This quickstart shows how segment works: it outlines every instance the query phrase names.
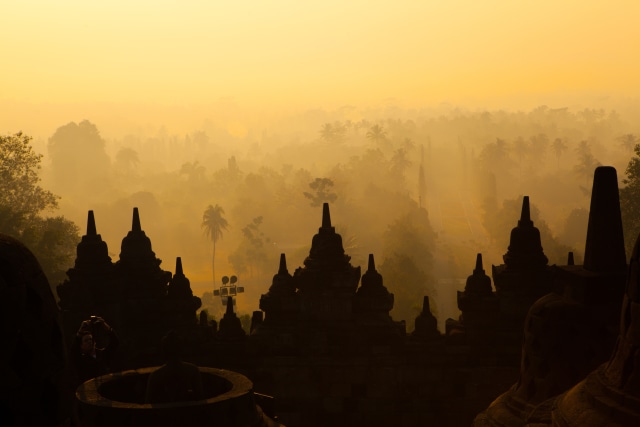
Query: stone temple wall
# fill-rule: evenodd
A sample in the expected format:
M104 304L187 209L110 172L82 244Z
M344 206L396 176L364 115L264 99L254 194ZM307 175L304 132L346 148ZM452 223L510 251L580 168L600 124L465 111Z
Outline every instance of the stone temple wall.
M305 263L289 275L284 254L269 290L260 300L261 311L254 314L251 334L243 332L229 297L226 313L219 325L195 321L196 304L181 268L172 276L161 270L135 214L132 230L124 240L120 262L111 265L93 224L78 249L78 259L69 279L59 287L63 312L71 313L76 301L93 301L111 283L114 288L106 293L124 295L124 301L110 298L109 305L147 307L149 315L141 319L151 320L156 312L175 313L161 322L148 322L162 327L154 332L156 338L170 328L179 329L183 340L183 359L207 367L236 370L252 380L255 392L273 396L280 422L290 427L339 426L462 426L485 420L487 425L513 425L500 420L517 420L522 426L538 404L572 386L589 372L579 372L568 379L557 366L592 366L582 360L564 360L551 346L538 344L598 335L604 344L615 331L608 320L619 315L620 282L626 268L624 252L610 251L611 237L617 246L616 216L617 184L610 169L598 169L595 176L587 245L589 263L584 266L549 266L541 245L539 232L530 219L527 196L502 265L492 267L495 291L485 273L480 253L464 291L457 294L461 318L447 320L444 334L439 332L425 296L422 313L415 319L416 331L408 335L405 323L389 317L395 297L386 288L371 253L365 274L351 263L331 222L328 204L323 205L322 222ZM139 357L123 354L134 369L158 360L155 344L137 339L151 335L138 321L126 323L123 319L118 326L125 339L138 344ZM573 309L575 328L549 328L535 319L562 318L565 308ZM583 329L590 324L606 326L593 335ZM87 289L97 283L94 297ZM579 344L591 349L595 341ZM593 323L579 322L586 315ZM616 186L601 185L600 178ZM533 394L531 384L538 386Z

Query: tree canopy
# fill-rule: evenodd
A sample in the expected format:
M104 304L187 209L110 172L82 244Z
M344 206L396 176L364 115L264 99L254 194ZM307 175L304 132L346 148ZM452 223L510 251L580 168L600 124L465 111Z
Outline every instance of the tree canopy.
M57 196L39 186L40 179L38 173L42 156L34 152L30 143L31 138L21 133L12 135L0 136L0 227L4 232L16 234L21 233L26 225L25 221L48 209L53 209L57 207Z
M317 178L308 185L315 193L305 192L303 193L305 197L311 200L311 206L314 207L322 206L326 202L333 203L337 198L337 193L332 192L334 183L331 179L327 178Z
M52 286L62 280L66 271L73 263L76 245L79 240L78 227L72 222L61 216L45 218L42 214L56 209L58 197L40 186L39 172L42 155L35 153L32 147L30 137L21 133L10 135L0 136L0 232L13 236L27 245L38 259Z
M259 276L262 272L270 271L277 262L277 254L270 248L271 240L262 230L263 218L261 215L252 219L253 220L242 229L243 239L234 252L229 255L229 261L236 273L249 273L249 277Z
M620 189L620 203L626 254L630 256L637 238L640 233L640 144L636 144L634 148L635 155L629 162L625 172L626 177L623 180L624 187Z
M431 227L427 210L420 208L414 208L398 218L388 226L382 237L384 247L383 250L384 256L379 270L384 277L386 287L395 295L394 309L392 313L394 318L412 321L420 311L419 303L426 294L433 298L437 295L432 278L435 240L435 235Z
M99 197L108 187L108 176L110 165L110 160L105 150L105 141L101 136L95 124L83 119L80 123L71 122L58 128L48 141L48 153L51 159L52 174L54 190L75 193L83 198L90 194Z

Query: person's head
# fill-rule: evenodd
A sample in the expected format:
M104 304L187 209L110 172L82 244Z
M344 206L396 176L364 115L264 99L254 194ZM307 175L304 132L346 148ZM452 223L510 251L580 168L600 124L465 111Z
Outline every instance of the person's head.
M95 350L95 342L91 333L86 331L80 335L80 348L83 354L92 355Z

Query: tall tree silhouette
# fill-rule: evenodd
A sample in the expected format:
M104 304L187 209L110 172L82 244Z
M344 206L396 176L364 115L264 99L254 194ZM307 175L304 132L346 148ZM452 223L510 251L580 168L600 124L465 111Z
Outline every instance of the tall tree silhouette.
M549 145L549 137L544 133L533 134L529 139L528 152L527 154L529 159L528 166L529 172L534 172L539 170L540 166L545 164L545 160Z
M574 167L574 171L580 176L585 177L585 184L584 191L588 194L588 184L592 181L594 172L596 167L601 165L599 161L594 157L591 151L591 147L588 141L585 140L581 141L576 149L576 153L578 154L578 164Z
M348 129L346 125L339 121L333 123L326 123L321 127L320 134L321 138L327 142L340 143L344 142L345 137Z
M333 127L331 123L325 123L321 128L320 133L321 139L322 139L328 142L332 141L332 140L334 136L334 131Z
M116 163L121 165L125 170L130 171L134 169L138 166L140 162L138 153L134 149L127 147L123 147L117 152L116 157Z
M529 153L529 147L527 141L522 137L518 137L513 143L513 149L518 159L518 165L519 169L520 179L522 179L523 163L525 158Z
M120 177L126 180L132 180L137 178L136 170L140 163L140 160L137 152L133 148L123 147L117 153L115 157L114 169Z
M639 143L640 143L640 137L637 136L633 134L624 134L617 137L616 140L620 143L621 147L627 151L634 151L635 146Z
M111 161L105 150L105 141L101 136L96 126L87 119L77 124L72 122L58 128L49 139L48 146L48 152L51 162L54 190L63 191L67 194L72 193L86 197L88 195L98 197L109 189L109 169L111 165Z
M403 185L404 183L404 173L412 164L408 157L406 150L404 148L400 148L395 150L392 158L391 159L391 166L390 170L391 176L395 178L398 184Z
M387 135L386 131L383 126L377 124L373 126L367 131L366 135L367 139L368 139L379 145L379 144L387 140Z
M303 192L305 197L311 200L311 207L323 206L321 205L326 202L333 203L337 198L337 194L332 191L334 183L331 179L327 178L317 178L308 185L315 193Z
M215 206L209 205L203 215L203 220L201 225L204 230L205 235L211 239L213 245L212 266L212 275L214 286L216 282L215 266L216 243L223 237L223 231L226 231L228 224L227 220L223 217L224 213L223 208L216 204Z
M489 171L494 173L501 172L505 176L512 169L513 165L509 155L509 147L506 141L497 137L495 143L490 143L484 146L479 156L481 164Z
M565 151L567 151L568 148L565 142L560 138L556 138L552 144L552 148L556 157L557 163L557 169L559 169L559 164L560 158Z
M206 168L204 166L200 165L198 161L192 162L194 163L188 162L183 164L180 169L179 174L186 176L189 183L194 184L204 181L205 177Z
M419 167L418 184L418 191L419 207L422 208L423 206L423 201L426 205L426 183L424 167L424 147L422 144L420 147L421 155L421 159Z
M619 191L620 205L626 249L627 253L632 253L635 242L637 237L640 232L640 143L634 146L634 155L630 160L625 171L625 177L622 181L624 185Z
M263 277L263 272L268 270L276 261L275 257L275 253L272 249L271 240L262 230L263 216L259 216L252 219L253 220L242 229L243 238L237 248L229 257L229 262L237 273L248 272L248 276L259 278Z

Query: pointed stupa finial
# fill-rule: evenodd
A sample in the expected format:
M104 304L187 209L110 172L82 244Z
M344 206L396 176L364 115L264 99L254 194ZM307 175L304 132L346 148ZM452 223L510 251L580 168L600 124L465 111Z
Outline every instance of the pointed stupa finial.
M133 210L132 229L132 231L137 232L141 231L141 226L140 221L139 212L137 207L134 207Z
M286 261L286 255L281 252L278 272L273 277L272 282L267 295L287 294L288 295L295 294L295 287L292 276L288 272ZM271 303L268 301L264 303L264 299L265 295L263 295L260 300L260 308L263 309L263 304L267 304L264 307L271 307ZM271 309L268 308L266 311Z
M233 308L233 298L230 296L228 296L227 299L226 312L225 316L233 316L234 313Z
M366 288L377 288L384 289L384 294L389 293L383 285L383 278L381 274L376 271L374 256L373 254L369 254L368 259L368 266L367 270L362 277L362 285L358 291L359 292L366 292Z
M487 296L492 295L491 279L486 274L483 265L482 254L478 253L476 257L476 264L472 275L468 276L464 292L468 295Z
M437 320L430 311L429 297L424 295L422 311L415 319L415 328L411 335L414 337L423 340L433 340L438 339L440 335L437 329Z
M182 264L181 257L177 257L176 260L175 276L176 275L183 275L183 269Z
M322 226L322 228L328 228L332 227L331 222L329 207L329 205L326 201L323 205Z
M88 211L87 230L86 235L89 236L96 236L97 234L95 221L93 209Z
M474 273L484 273L483 265L482 254L480 253L478 253L476 259L476 265L474 271Z
M568 253L568 258L567 265L575 265L574 257L574 253L571 251L569 252Z
M281 253L280 257L280 261L278 274L288 274L287 266L286 261L286 257L284 253Z
M522 209L521 213L521 217L518 223L519 226L532 225L533 225L533 222L531 221L530 210L529 196L524 196L523 199Z
M595 169L593 183L583 265L585 270L592 271L602 271L625 270L627 265L621 216L617 174L615 168L610 166L600 166Z
M422 313L430 313L430 306L429 297L425 295L423 298L423 302Z
M545 255L541 243L540 231L536 228L531 220L530 209L529 196L523 196L521 216L516 227L511 230L510 242L507 253L503 257L506 265L510 268L542 268L548 264L548 259Z
M96 231L95 219L93 210L88 210L86 234L82 236L80 241L77 246L77 257L75 261L74 269L88 269L92 271L105 271L112 266L111 259L108 254L108 250L107 245Z

